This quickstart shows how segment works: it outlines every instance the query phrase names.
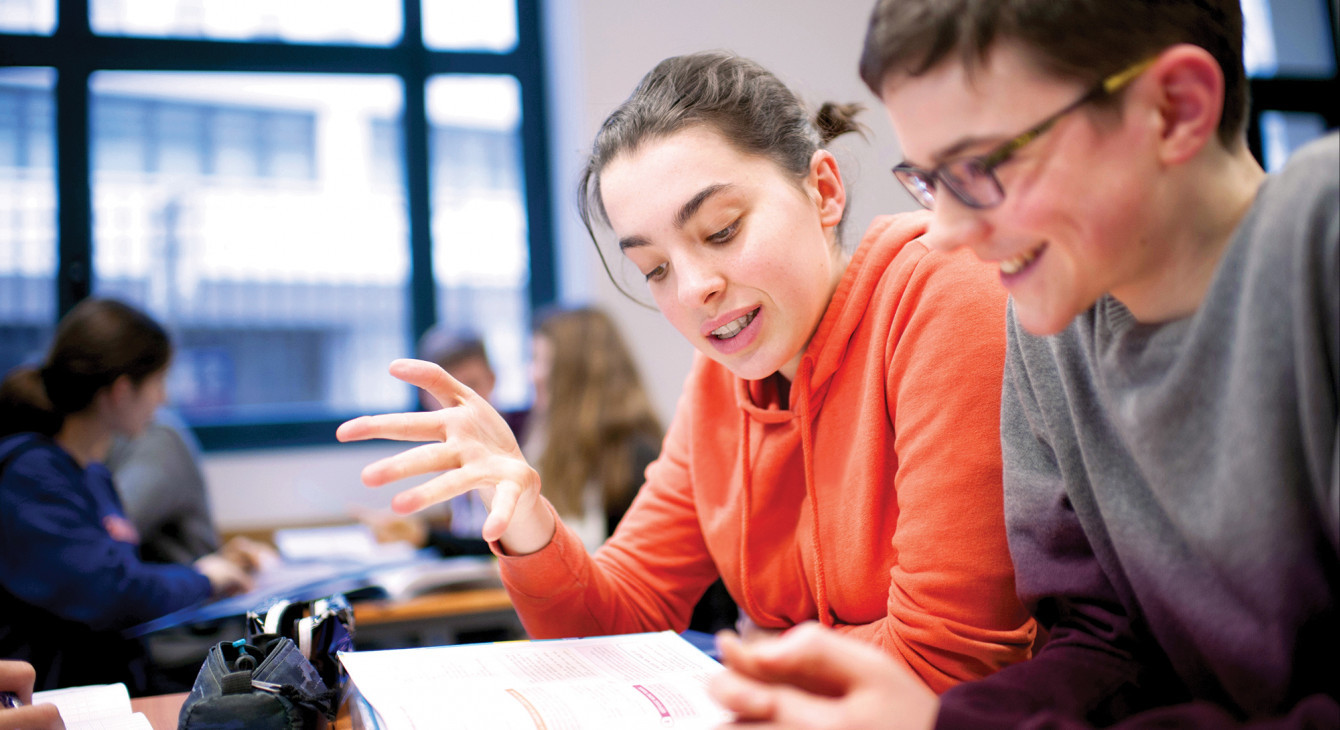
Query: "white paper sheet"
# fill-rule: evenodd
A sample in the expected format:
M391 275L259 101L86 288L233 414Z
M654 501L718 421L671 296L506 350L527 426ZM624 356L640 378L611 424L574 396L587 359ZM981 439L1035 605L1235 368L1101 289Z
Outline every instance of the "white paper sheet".
M465 730L652 730L708 730L732 717L706 695L706 681L722 667L672 631L570 640L467 645L340 654L354 684L381 719L382 730L418 730L447 727Z
M33 704L53 703L59 709L67 730L153 730L146 717L141 713L132 713L128 691L124 684L93 685L35 692L33 696Z

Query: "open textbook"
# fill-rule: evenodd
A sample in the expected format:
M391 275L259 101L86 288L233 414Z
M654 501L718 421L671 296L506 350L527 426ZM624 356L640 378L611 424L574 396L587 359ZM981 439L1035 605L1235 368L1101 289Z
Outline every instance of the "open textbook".
M32 698L34 704L52 703L58 707L67 730L154 730L143 713L133 713L127 687L123 684L107 684L86 686L34 692Z
M660 730L708 730L733 717L711 700L706 691L707 680L722 667L673 631L578 639L462 645L412 649L343 653L339 656L361 698L372 710L370 721L379 730L421 730L429 727L468 730Z

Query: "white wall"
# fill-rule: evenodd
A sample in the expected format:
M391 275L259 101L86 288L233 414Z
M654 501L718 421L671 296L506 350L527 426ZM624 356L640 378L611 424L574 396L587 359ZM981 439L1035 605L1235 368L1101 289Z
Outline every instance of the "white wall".
M546 50L551 77L549 91L554 200L561 298L568 302L589 302L604 306L621 322L664 419L668 422L691 359L691 348L658 314L627 301L609 284L575 211L575 185L591 139L606 115L629 94L642 75L664 57L698 50L728 49L750 57L772 70L815 106L824 101L861 102L869 108L861 119L871 131L869 142L849 137L836 148L851 202L847 235L852 244L874 214L913 207L887 170L901 156L879 104L859 79L856 68L871 0L677 0L668 3L645 0L551 0L545 2ZM384 506L397 489L368 490L358 482L358 471L376 457L399 450L387 445L349 445L311 449L213 454L205 458L218 522L225 529L340 519L348 502Z

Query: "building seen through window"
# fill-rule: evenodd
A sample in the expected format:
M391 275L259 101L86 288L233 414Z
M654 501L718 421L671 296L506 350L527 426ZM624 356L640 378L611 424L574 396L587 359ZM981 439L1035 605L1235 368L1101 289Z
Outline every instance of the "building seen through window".
M536 60L520 60L517 7L512 0L475 1L476 23L441 31L464 6L444 0L425 2L423 29L436 47L499 54L497 62L479 54L451 67L499 68L501 72L440 74L419 78L402 68L442 66L451 54L409 44L427 63L407 61L403 46L365 51L386 73L327 73L329 55L306 55L299 44L397 44L401 33L401 1L351 4L334 13L321 4L186 0L147 4L116 0L88 0L89 26L94 33L122 36L152 58L165 39L197 39L211 70L172 70L191 59L158 57L147 70L94 70L87 79L91 294L119 297L145 308L172 331L177 349L169 382L170 402L197 426L332 419L409 407L414 394L385 373L390 359L411 355L418 331L438 320L482 332L497 362L499 405L520 408L530 399L524 366L530 310L552 292L552 271L539 272L550 293L536 294L529 194L545 196L540 157L523 142L524 77ZM55 171L56 148L72 143L58 134L56 86L67 52L38 45L33 55L55 67L0 67L0 370L40 356L58 317L63 239L56 223L62 189ZM0 0L0 34L60 34L54 4L40 0ZM227 71L230 46L213 40L266 42L277 67L311 66L307 73L273 72ZM411 235L414 201L405 183L417 174L427 181L423 234ZM420 125L406 122L406 93L419 95ZM431 261L431 276L416 278L413 267ZM416 148L406 130L426 132ZM406 149L424 150L406 164Z

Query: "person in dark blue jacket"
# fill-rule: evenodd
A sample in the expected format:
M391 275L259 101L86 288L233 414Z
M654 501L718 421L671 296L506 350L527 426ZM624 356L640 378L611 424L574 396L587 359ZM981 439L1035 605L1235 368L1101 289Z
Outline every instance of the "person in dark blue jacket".
M116 300L88 299L75 306L60 322L45 361L38 367L17 367L0 384L0 657L29 661L36 671L36 690L124 681L133 694L146 691L148 664L142 642L123 638L121 630L209 598L249 588L250 581L241 559L212 552L190 565L154 564L140 560L137 532L124 513L108 470L101 464L115 434L134 436L145 429L165 397L165 379L172 350L165 330L146 315Z

